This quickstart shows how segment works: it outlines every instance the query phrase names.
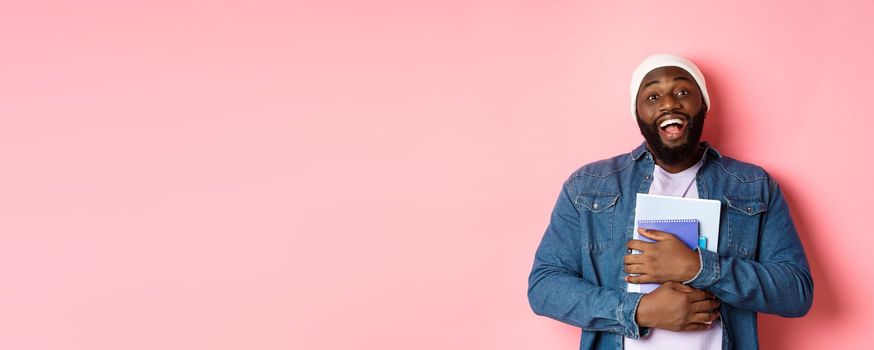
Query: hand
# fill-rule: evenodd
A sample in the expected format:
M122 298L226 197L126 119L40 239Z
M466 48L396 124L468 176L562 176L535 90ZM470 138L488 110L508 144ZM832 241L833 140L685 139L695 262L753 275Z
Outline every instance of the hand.
M699 272L700 266L699 255L679 239L670 233L654 230L638 229L639 234L654 240L656 242L647 242L639 240L630 240L627 244L628 248L641 251L643 254L629 254L624 256L625 272L631 274L638 274L638 276L625 276L626 281L630 283L664 283L669 281L684 282L693 278Z
M718 308L720 303L711 293L693 288L676 282L666 282L650 293L643 296L640 301L635 317L639 326L657 328L675 331L691 331L711 328L711 324L719 315Z

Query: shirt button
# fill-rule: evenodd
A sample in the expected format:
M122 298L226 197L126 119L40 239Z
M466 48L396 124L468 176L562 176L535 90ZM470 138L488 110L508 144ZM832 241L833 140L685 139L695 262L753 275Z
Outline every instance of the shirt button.
M593 204L593 208L596 209L598 208L598 203L596 202L594 203Z
M646 175L648 176L645 176L645 179L648 180L650 179L650 176Z

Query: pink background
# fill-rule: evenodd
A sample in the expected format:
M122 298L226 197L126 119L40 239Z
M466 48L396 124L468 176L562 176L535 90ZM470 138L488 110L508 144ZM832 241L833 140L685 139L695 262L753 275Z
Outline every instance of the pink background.
M0 13L0 165L0 349L576 349L580 329L532 314L526 299L527 274L562 181L581 164L632 150L642 139L628 112L627 85L635 65L650 52L673 52L696 60L709 78L713 106L704 135L724 153L766 167L783 186L810 259L816 286L814 307L804 319L761 316L760 337L766 349L872 348L871 214L870 150L874 148L868 94L874 76L870 1L728 1L703 4L687 1L313 1L309 3L175 0L143 1L9 2Z

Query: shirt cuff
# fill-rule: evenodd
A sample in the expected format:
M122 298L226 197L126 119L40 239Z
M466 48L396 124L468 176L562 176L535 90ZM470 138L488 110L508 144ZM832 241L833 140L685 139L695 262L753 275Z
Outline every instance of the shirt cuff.
M689 285L699 289L704 289L713 285L720 277L719 257L717 253L706 250L699 250L699 254L701 261L701 268L697 276L688 282Z
M636 314L641 299L644 294L640 293L624 293L620 301L619 307L617 310L617 318L624 327L624 337L632 339L638 339L649 334L649 327L640 327L636 322Z

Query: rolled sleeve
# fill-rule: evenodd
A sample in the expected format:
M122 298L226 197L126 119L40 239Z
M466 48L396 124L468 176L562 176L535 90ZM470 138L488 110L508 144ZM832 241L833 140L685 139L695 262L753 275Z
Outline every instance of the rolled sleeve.
M640 293L625 293L621 299L619 309L618 307L616 317L624 328L624 337L632 339L638 339L649 334L649 328L645 327L640 327L636 322L636 315L639 304L644 294Z

